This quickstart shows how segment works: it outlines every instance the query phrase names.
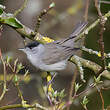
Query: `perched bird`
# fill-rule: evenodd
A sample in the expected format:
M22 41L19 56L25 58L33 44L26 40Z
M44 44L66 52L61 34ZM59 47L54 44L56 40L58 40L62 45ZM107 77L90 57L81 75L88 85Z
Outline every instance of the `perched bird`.
M36 41L33 42L28 44L29 45L26 45L24 49L19 49L22 50L25 54L26 52L27 57L30 61L35 67L45 71L56 71L65 69L67 64L68 59L73 55L74 55L75 51L79 49L77 48L75 48L74 43L74 38L80 34L80 32L84 29L87 24L87 22L81 22L77 24L74 30L71 35L67 38L56 41L50 43L42 44Z

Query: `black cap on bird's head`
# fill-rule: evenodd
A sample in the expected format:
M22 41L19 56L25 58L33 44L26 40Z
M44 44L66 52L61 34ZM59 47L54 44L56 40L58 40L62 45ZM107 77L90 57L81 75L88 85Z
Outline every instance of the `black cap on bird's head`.
M38 46L40 43L36 41L34 41L30 43L25 46L25 49L27 47L31 49Z
M34 42L28 43L25 47L25 48L20 48L19 50L23 51L24 53L26 49L27 48L32 49L35 47L37 47L40 43L36 41L32 41Z

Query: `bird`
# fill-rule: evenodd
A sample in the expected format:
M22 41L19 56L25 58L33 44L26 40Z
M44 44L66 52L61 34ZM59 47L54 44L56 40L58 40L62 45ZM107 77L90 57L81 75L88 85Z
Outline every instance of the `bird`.
M32 64L33 65L37 68L44 71L51 71L49 72L63 70L66 68L67 64L69 58L74 55L75 51L79 49L80 48L75 48L74 43L75 45L74 40L74 38L77 37L86 26L87 24L87 22L79 22L75 27L72 33L69 37L61 39L62 40L57 40L50 43L42 44L36 41L34 41L26 45L25 48L19 49L22 50L27 56L27 58Z

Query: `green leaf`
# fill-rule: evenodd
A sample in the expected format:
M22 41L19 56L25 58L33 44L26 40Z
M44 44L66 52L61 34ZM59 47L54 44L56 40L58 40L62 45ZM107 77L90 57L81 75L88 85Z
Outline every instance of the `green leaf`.
M13 79L13 82L16 83L19 81L19 78L16 74Z
M63 98L67 95L63 92L65 92L65 89L63 89L63 91L62 89L60 93L59 91L59 97L62 98Z
M7 18L9 19L4 19L4 22L9 25L16 28L23 28L23 27L19 22L19 20L18 22L16 18Z
M87 97L85 95L81 104L82 104L82 105L85 109L86 110L87 110L87 105L89 101Z
M89 101L87 97L85 96L84 96L82 104L85 105L87 105Z
M101 81L101 75L100 75L96 78L94 75L94 79L96 84L102 83L104 81Z
M4 6L0 4L0 16L3 12L3 9L5 9L5 6Z
M7 64L11 62L10 61L12 60L12 57L6 56L6 62Z
M75 83L75 92L77 92L82 85L78 84L80 83Z
M0 16L3 12L3 9L0 8Z
M21 71L20 70L24 68L25 67L21 64L23 63L19 63L18 65L17 63L17 72Z

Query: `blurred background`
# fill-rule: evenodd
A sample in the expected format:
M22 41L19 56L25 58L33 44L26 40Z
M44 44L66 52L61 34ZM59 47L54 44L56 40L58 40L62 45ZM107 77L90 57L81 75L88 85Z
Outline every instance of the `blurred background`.
M53 9L44 17L43 18L39 31L42 35L47 36L56 40L59 39L68 37L71 33L75 25L76 24L80 21L84 20L84 16L85 10L86 0L28 0L28 2L26 7L18 16L17 14L17 19L22 23L32 29L36 28L35 27L37 16L43 9L47 8L52 1L56 4L54 9ZM41 103L39 104L44 104L44 98L46 102L48 100L43 96L40 88L42 87L41 82L42 84L42 80L41 76L42 72L34 67L32 65L27 59L25 54L17 49L20 48L24 48L23 39L15 30L7 26L3 25L3 31L2 35L0 39L0 47L2 51L3 56L12 56L14 61L17 57L18 58L20 63L21 61L27 70L28 68L31 75L32 75L32 79L28 82L22 82L20 86L21 89L24 97L27 102L31 104L35 102L36 101ZM61 74L58 74L55 78L53 82L53 87L54 89L59 91L65 88L66 95L65 99L67 100L70 86L72 78L73 75L76 70L76 68L74 64L69 64L68 68L64 71L58 72ZM99 33L100 27L98 24L94 29L90 31L86 38L79 41L79 44L85 44L86 47L95 50L99 50L99 47L97 42L99 37ZM0 0L0 3L6 6L6 10L4 10L8 13L14 13L15 11L16 10L20 8L23 3L23 0ZM101 109L101 102L99 94L96 91L91 93L88 97L90 101L88 104L88 110L97 110ZM5 104L11 103L10 100L13 102L15 99L14 103L18 103L21 101L18 99L16 99L17 95L16 90L13 86L14 85L10 85L10 89L8 93L4 99L0 103L2 105L7 105ZM110 33L110 19L109 19L106 24L106 29L104 33L105 51L106 53L110 52ZM98 18L97 12L93 1L90 1L88 17L88 26ZM87 82L87 83L82 86L80 91L86 89L89 83L93 82L93 78L94 74L93 71L89 70L85 68L85 75L84 75ZM89 55L88 53L84 52L83 52L82 56L86 59L91 60L100 64L100 60L97 56L93 55ZM81 104L79 99L78 99L71 105L71 110L75 109L76 110L83 110L83 108ZM103 94L105 102L105 107L109 105L110 103L110 94L109 90L103 92ZM101 9L103 13L107 13L110 9L110 4L101 4ZM77 75L77 77L76 82L81 83L79 75ZM103 80L109 85L110 81L104 78ZM4 72L3 71L1 63L0 64L0 73ZM77 52L76 55L81 56L81 52ZM27 39L27 43L31 41ZM21 110L23 109L18 109Z

